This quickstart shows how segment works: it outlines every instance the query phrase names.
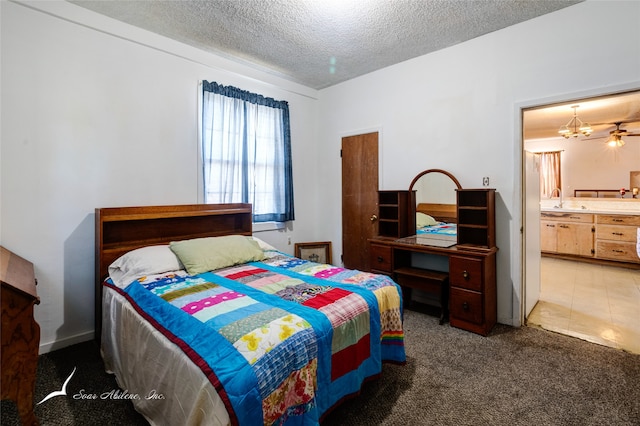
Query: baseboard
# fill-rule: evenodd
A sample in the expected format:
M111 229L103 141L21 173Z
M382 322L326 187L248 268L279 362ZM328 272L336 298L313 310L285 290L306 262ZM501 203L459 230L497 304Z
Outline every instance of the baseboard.
M519 324L516 325L515 319L508 317L498 317L497 319L497 323L514 327L518 327L521 325Z
M61 339L48 343L43 344L41 343L39 347L39 355L43 354L57 350L69 346L79 343L85 342L94 339L94 331L89 331L83 333Z

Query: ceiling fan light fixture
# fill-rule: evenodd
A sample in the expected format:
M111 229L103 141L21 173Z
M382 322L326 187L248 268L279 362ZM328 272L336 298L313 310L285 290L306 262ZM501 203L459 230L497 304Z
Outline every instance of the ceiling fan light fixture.
M621 147L625 145L625 142L620 135L612 135L607 141L607 145L611 147Z
M574 110L573 118L565 125L561 126L558 132L561 135L566 139L568 139L571 137L577 138L579 135L590 136L593 131L589 124L583 122L578 118L576 109L580 106L578 105L571 106Z

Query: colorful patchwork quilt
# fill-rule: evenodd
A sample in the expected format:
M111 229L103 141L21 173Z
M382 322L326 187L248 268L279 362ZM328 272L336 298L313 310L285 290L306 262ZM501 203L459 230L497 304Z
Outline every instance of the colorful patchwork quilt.
M365 379L379 375L383 361L405 363L405 357L402 321L401 289L389 277L310 262L279 253L271 253L271 257L261 262L254 262L191 276L183 271L139 279L121 290L139 312L166 336L180 347L203 371L224 401L233 423L242 425L263 424L311 425L319 423L321 416L342 399L359 391Z

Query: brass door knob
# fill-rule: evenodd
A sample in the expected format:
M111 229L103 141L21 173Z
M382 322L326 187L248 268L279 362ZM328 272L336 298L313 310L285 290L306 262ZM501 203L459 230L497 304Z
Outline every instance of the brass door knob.
M370 220L372 223L377 221L378 219L377 215L373 214L370 218Z

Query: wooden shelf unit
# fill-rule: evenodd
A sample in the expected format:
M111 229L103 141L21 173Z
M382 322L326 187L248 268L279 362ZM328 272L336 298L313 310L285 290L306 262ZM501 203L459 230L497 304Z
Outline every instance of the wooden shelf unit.
M482 189L456 189L457 201L457 216L458 220L457 229L457 244L483 247L488 248L495 247L495 189L487 188Z
M399 238L415 234L415 191L383 190L385 191L378 191L378 235L385 237L394 237Z

